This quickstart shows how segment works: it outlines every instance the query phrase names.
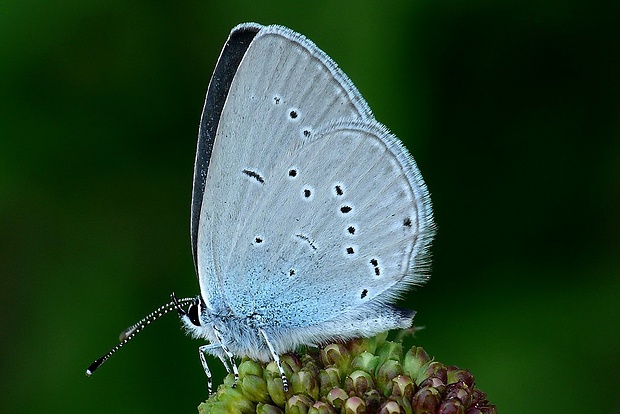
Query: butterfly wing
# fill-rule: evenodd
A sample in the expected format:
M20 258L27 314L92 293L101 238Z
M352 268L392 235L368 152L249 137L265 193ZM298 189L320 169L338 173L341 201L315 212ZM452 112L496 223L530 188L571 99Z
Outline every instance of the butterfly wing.
M195 180L194 201L201 200L193 242L202 296L212 307L222 303L235 315L259 315L266 324L279 332L319 329L342 315L359 315L348 319L354 324L375 318L379 325L387 325L378 316L395 297L413 283L423 282L427 248L432 237L432 215L427 191L412 158L396 138L374 119L359 92L329 57L303 36L279 26L244 25L236 30L251 30L253 37L241 55L225 95L220 97L221 109L212 142L203 188L197 192Z

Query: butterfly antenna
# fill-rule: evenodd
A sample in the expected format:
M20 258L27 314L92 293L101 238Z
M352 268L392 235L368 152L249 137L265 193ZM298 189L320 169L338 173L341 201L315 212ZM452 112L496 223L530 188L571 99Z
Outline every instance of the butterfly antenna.
M172 292L171 297L172 301L166 304L161 306L147 316L123 331L119 336L120 343L114 347L107 353L100 358L96 360L87 368L86 373L87 376L91 376L94 371L106 361L116 352L145 328L160 317L174 310L178 311L180 316L186 314L186 312L181 306L195 302L197 298L189 298L177 299L175 294Z

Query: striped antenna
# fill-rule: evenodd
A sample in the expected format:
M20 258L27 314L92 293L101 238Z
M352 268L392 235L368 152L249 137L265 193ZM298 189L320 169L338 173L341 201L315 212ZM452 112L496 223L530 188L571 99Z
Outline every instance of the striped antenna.
M181 307L184 305L196 302L197 298L189 298L177 299L175 294L171 293L171 302L161 306L147 316L123 331L119 336L120 343L114 347L107 353L100 358L96 360L87 368L86 373L87 376L91 376L94 371L106 361L116 352L145 328L157 319L173 310L177 310L180 316L186 315L186 311Z

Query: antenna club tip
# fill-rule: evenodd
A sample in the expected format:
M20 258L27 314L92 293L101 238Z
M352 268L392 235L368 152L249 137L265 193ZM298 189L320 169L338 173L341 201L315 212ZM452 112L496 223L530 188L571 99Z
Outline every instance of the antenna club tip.
M93 371L92 371L89 369L88 368L85 372L86 376L89 377L92 375Z

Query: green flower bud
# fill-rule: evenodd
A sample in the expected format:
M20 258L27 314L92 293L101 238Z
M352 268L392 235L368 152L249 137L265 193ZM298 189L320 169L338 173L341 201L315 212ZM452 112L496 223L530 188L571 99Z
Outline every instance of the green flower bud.
M308 414L337 414L336 410L330 405L324 402L318 401L320 402L317 402L309 409Z
M378 413L381 414L405 414L404 408L403 410L396 401L392 400L388 400L383 403L380 407Z
M368 390L374 388L374 383L370 374L364 371L358 370L351 373L345 380L345 385L344 390L350 395L354 394L362 398Z
M401 408L401 412L404 412L404 414L413 414L413 408L411 403L411 399L407 399L401 396L392 396L388 398L398 403L399 407Z
M269 377L266 381L267 385L267 390L274 404L280 407L284 407L287 397L284 392L282 379L281 378L279 372L277 372L277 367L275 367L275 363L273 363L277 373L277 377L273 377L274 373L270 369L271 363L267 365L265 370L266 374L264 376Z
M322 362L325 366L334 366L339 369L340 373L346 375L346 373L349 369L351 358L350 354L347 348L343 345L339 343L335 343L326 346L322 349L320 353L320 357Z
M402 368L398 360L388 359L378 368L376 375L376 382L377 388L385 397L389 396L392 392L392 380L397 376L402 374Z
M408 374L414 380L418 378L420 373L424 368L431 360L429 356L423 348L419 347L412 347L405 355L403 365L404 372ZM419 384L421 382L415 381Z
M291 353L280 356L281 364L288 379L294 372L298 372L302 367L301 360L294 354ZM278 370L278 376L280 375ZM276 368L277 370L277 365Z
M343 389L339 388L334 388L329 391L326 397L326 401L336 409L336 410L340 410L343 406L348 397L348 395Z
M351 340L347 343L347 347L352 355L358 355L368 351L369 343L369 338L356 338Z
M328 367L323 370L319 370L320 395L326 395L332 388L341 386L340 374L337 368L333 367Z
M199 411L203 413L214 414L226 413L239 414L251 413L255 412L254 404L245 397L242 392L235 388L220 386L215 395L211 397L208 401L199 406Z
M234 374L230 373L224 378L223 382L223 386L226 387L233 387L233 389L236 385Z
M357 396L353 396L348 398L345 403L343 409L343 413L348 414L366 414L366 406L364 400Z
M372 354L368 352L362 352L353 359L351 363L351 370L361 370L370 373L374 373L376 369L380 362L380 357Z
M320 367L319 364L320 362L318 357L319 355L316 350L308 350L306 354L302 355L301 360L302 368L310 372L318 378L319 372L322 367L322 363Z
M246 358L244 358L241 363L238 367L239 376L242 377L247 374L248 375L253 375L257 376L262 377L263 371L263 367L259 363Z
M294 414L307 414L310 408L314 403L314 401L306 395L302 394L300 395L293 395L286 403L285 413Z
M360 354L364 352L368 352L372 354L376 353L377 348L381 346L386 340L389 332L385 332L377 335L371 338L357 338L353 339L348 342L347 346L350 352L355 355Z
M294 394L305 394L314 400L318 399L320 390L318 381L318 377L312 372L304 367L290 377L289 378L291 385L291 389Z
M198 407L199 414L224 414L229 412L227 405L218 401L210 401L201 403ZM242 413L238 410L233 409L232 414Z
M380 333L373 337L367 339L368 343L368 346L367 351L372 353L376 353L378 348L382 346L386 341L389 333L387 330L386 332Z
M392 341L387 341L377 350L377 354L380 359L380 364L384 363L386 360L390 359L398 361L402 361L403 352L401 343L391 342Z
M270 404L258 403L256 410L256 414L283 414L283 410L276 406Z
M249 401L257 403L260 402L267 403L271 401L271 399L268 392L267 383L264 379L258 376L254 375L244 374L242 378L240 372L240 377L238 385L239 389Z
M263 372L263 377L267 382L269 379L280 378L280 374L279 370L275 362L271 361L264 367Z

